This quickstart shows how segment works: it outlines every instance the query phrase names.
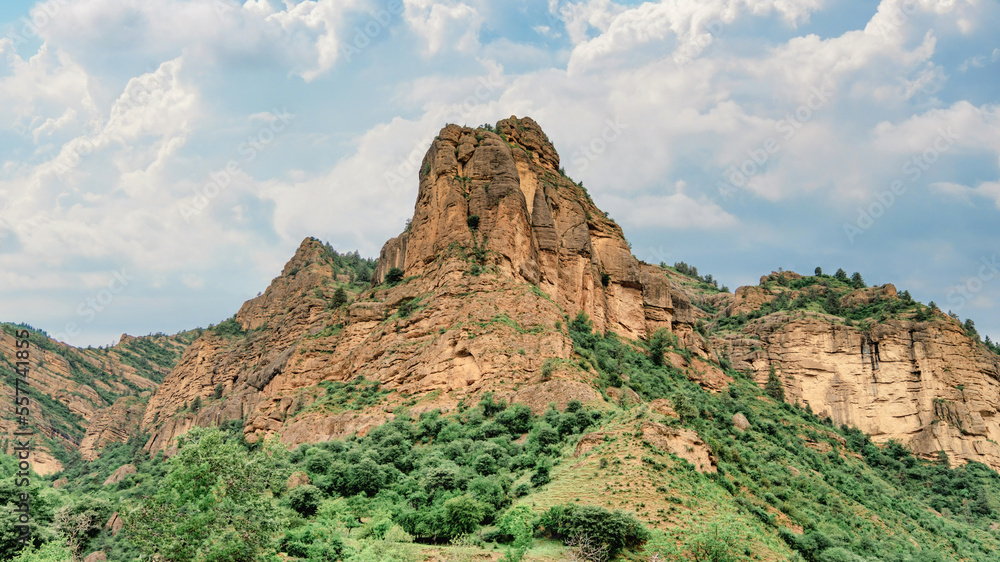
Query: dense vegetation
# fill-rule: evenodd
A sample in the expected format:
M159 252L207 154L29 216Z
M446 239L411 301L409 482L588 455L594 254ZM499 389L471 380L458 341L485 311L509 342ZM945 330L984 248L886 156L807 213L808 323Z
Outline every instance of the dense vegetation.
M810 561L847 560L944 560L948 559L991 560L1000 545L993 525L1000 505L1000 474L976 462L950 469L946 457L935 463L915 458L905 447L893 442L881 448L856 429L834 426L829 419L820 420L807 409L771 399L762 400L763 391L737 371L727 370L734 379L727 393L707 394L681 370L656 358L667 349L683 353L670 333L660 332L643 350L612 335L593 334L589 321L582 314L570 323L570 332L581 356L598 370L604 387L627 385L647 399L669 398L678 414L678 423L697 431L719 458L715 484L724 489L741 512L752 515L781 537L802 558ZM733 416L738 413L746 417L753 429L743 432L733 425Z
M102 549L111 560L134 560L136 552L163 556L168 560L265 560L279 549L302 559L323 560L344 556L365 557L344 545L345 537L384 540L387 535L403 542L446 543L493 523L514 500L549 482L549 470L570 438L600 422L602 415L573 402L562 412L552 409L537 417L525 405L508 405L488 394L476 405L449 417L432 410L413 419L401 411L394 420L361 437L302 446L289 453L273 443L252 446L242 442L239 422L218 430L197 429L186 435L178 455L165 462L160 454L150 460L141 450L146 435L108 448L100 460L89 463L78 461L61 473L70 483L57 491L34 485L53 507L43 513L64 508L94 512L75 539L74 553ZM377 383L332 383L331 393L348 407L356 407L356 401L377 396ZM38 542L70 537L47 514L38 518ZM138 472L109 487L102 484L115 468L127 462L135 465ZM115 537L100 528L114 510L126 521L126 532ZM305 474L309 483L285 491L285 479L296 471ZM13 551L9 524L3 548ZM516 537L497 532L494 539L514 541ZM10 502L15 490L10 485L3 499ZM633 536L627 546L642 542Z
M724 285L720 286L718 280L714 278L712 274L699 275L697 267L692 266L683 261L675 262L671 268L664 262L660 262L660 267L664 269L671 269L683 275L685 275L703 284L708 288L723 292L729 292L729 288Z

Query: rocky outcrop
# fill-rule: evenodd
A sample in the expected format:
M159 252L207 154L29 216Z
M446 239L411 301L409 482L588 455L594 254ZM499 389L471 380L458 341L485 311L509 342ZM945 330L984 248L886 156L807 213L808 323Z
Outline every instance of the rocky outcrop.
M674 309L671 287L661 269L641 263L633 257L619 227L594 205L586 191L561 174L558 155L539 125L529 118L511 118L498 122L496 132L449 125L440 132L423 160L418 197L408 231L389 241L382 250L376 281L381 282L389 268L400 267L407 276L439 271L442 263L459 254L504 275L539 287L571 316L581 310L591 316L598 330L612 330L630 338L641 338L661 327L671 328Z
M943 450L954 463L976 460L1000 470L1000 358L969 337L958 323L938 313L929 322L903 318L886 320L869 328L849 325L839 317L805 311L775 313L713 342L722 356L729 357L737 371L748 369L763 386L772 365L784 384L787 401L809 405L815 414L866 431L877 441L899 440L923 457L933 459ZM843 297L842 302L858 305L895 297L896 291L892 285L856 290ZM740 288L736 293L736 304L749 302L746 295L757 294L761 288Z
M641 432L643 441L665 452L670 452L687 461L697 470L704 473L717 473L717 461L711 450L695 431L685 428L669 426L656 422L646 421L641 424Z
M120 398L112 405L96 414L88 424L87 431L79 446L79 450L82 458L89 461L97 459L102 448L110 443L125 442L138 428L145 409L145 403L136 397L129 396Z
M116 484L123 480L128 475L136 474L137 470L135 466L131 464L127 464L121 466L112 473L105 481L103 485L108 486L106 485Z
M105 529L106 529L112 532L112 536L116 536L121 530L124 526L124 522L119 515L118 512L114 512L105 525Z
M566 322L581 310L589 315L597 328L640 339L660 328L672 329L687 343L701 342L691 326L699 314L661 269L635 260L618 226L593 204L585 190L561 174L558 154L534 120L512 118L499 122L494 131L447 125L434 140L421 165L417 203L406 231L383 246L371 289L337 310L329 307L333 275L319 242L308 238L264 293L243 305L235 319L247 335L227 338L209 332L192 346L151 399L141 426L152 434L147 451L168 449L174 438L192 427L245 419L244 433L251 440L279 433L285 443L319 441L364 431L391 418L394 405L409 401L412 413L439 407L443 411L485 391L544 410L549 402L603 401L592 385L596 372L583 370L575 360ZM342 405L325 405L324 381L347 381L360 378L378 382L389 392L384 403L358 412ZM403 269L405 281L388 287L383 281L391 268ZM209 398L221 384L222 399ZM196 396L201 400L198 412L190 409Z

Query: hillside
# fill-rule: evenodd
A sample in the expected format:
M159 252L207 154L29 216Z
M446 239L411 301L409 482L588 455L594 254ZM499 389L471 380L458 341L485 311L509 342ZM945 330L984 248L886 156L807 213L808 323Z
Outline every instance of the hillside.
M307 237L271 285L229 319L196 335L148 399L139 428L107 440L100 459L79 459L34 485L38 545L48 554L24 554L21 562L100 553L112 561L157 555L163 560L444 560L746 560L871 561L993 560L1000 549L999 351L955 320L889 286L866 287L859 276L775 272L732 294L685 264L646 264L633 257L621 230L560 167L558 154L536 122L514 117L476 129L448 124L433 141L422 163L413 217L373 263ZM0 476L13 498L13 463ZM16 547L0 543L0 555L12 556Z
M175 364L188 344L199 336L199 331L183 332L172 336L158 335L135 337L123 335L117 345L106 348L77 348L52 340L43 332L24 325L4 323L0 325L0 358L5 369L12 371L16 362L15 331L28 330L30 346L30 397L35 401L30 409L33 425L42 434L33 458L35 471L44 474L55 472L78 451L84 459L93 460L99 449L111 442L124 441L136 429L147 399ZM14 412L6 408L0 420L5 436L15 432L16 422ZM0 392L9 403L13 402L12 379L5 376L0 386ZM10 444L5 442L4 450L10 452Z

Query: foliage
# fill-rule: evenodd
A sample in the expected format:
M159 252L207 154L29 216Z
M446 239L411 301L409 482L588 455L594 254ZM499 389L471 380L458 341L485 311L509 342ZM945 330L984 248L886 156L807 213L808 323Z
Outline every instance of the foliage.
M605 549L609 557L614 558L623 548L636 548L650 538L649 532L645 527L634 515L617 510L613 512L598 506L565 504L554 506L541 516L540 523L548 535L565 541L580 537L586 537L592 545L599 545Z
M765 385L764 389L767 394L776 400L781 401L785 401L785 394L783 385L776 372L774 365L770 365L768 379Z
M91 539L97 536L111 512L110 507L106 501L100 498L86 496L63 506L57 510L54 521L56 530L64 539L74 559L78 559Z
M348 302L348 296L346 292L343 287L338 287L335 291L330 303L330 306L335 309L339 308L344 305Z
M237 322L235 315L221 322L212 329L215 333L221 337L228 338L245 336L246 332L238 321Z
M711 274L699 275L697 267L692 266L682 261L674 263L673 268L677 272L690 277L703 283L719 291L719 282ZM728 292L727 289L720 289L724 292ZM661 267L665 267L665 263L661 263Z
M256 453L251 453L242 445L219 430L195 427L180 439L180 450L168 461L169 471L155 494L138 498L127 505L123 517L128 535L139 551L149 556L158 556L165 560L220 560L225 559L262 560L274 550L273 535L282 525L271 493L281 482L281 472L273 469L282 453L281 446L272 442Z
M384 283L389 285L393 285L397 284L403 280L404 276L404 272L401 268L393 267L388 270L385 276Z
M323 498L321 490L315 486L308 484L295 487L286 495L289 506L300 515L307 517L314 515L318 509Z

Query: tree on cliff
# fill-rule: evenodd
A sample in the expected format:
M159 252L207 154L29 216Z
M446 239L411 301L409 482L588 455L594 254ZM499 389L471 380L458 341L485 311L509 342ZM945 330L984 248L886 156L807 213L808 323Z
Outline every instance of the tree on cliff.
M785 394L782 382L776 373L773 363L770 368L768 379L765 385L765 392L770 396L776 400L783 401L785 400Z

